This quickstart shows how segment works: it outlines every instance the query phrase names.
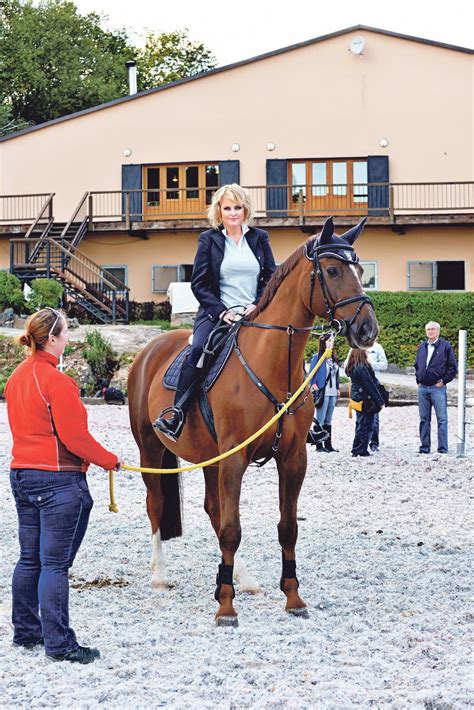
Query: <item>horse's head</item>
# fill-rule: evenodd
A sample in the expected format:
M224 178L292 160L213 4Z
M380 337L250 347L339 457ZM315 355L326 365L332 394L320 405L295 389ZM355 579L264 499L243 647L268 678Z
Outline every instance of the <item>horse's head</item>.
M341 235L335 235L333 217L328 217L320 234L310 239L305 246L306 257L312 262L311 283L308 306L309 310L315 315L326 317L338 327L340 333L347 336L351 346L361 348L371 347L378 334L378 324L369 298L365 295L361 280L362 268L353 246L363 229L367 218L363 218L357 225Z

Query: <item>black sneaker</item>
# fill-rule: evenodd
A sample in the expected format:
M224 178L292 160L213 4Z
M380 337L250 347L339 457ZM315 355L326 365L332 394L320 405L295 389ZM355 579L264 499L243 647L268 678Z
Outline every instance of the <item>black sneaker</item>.
M87 664L92 662L101 657L98 649L91 648L82 646L78 646L78 648L64 654L50 655L52 654L46 654L49 659L56 661L63 661L76 662L82 664Z

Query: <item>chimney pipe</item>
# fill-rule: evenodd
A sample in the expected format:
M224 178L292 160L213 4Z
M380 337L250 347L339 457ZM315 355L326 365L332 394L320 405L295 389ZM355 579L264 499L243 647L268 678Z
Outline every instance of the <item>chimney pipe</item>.
M129 95L133 95L137 93L137 74L136 63L134 60L126 61L126 66L128 70L129 90Z

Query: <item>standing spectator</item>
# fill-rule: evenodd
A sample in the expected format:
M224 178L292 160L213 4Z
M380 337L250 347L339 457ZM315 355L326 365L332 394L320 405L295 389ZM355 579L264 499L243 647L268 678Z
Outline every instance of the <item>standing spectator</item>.
M90 663L100 656L99 650L79 645L69 622L69 592L68 573L86 531L93 501L88 488L86 473L90 462L106 469L120 469L119 458L101 446L88 431L86 411L80 399L76 382L56 369L68 341L68 327L64 315L55 309L45 308L30 316L18 341L27 348L28 357L14 370L5 387L8 417L13 440L10 480L17 510L19 525L20 557L14 570L12 584L12 619L14 628L13 643L17 646L30 649L44 644L46 655L56 661Z
M352 447L352 456L370 456L368 449L370 438L373 427L374 411L367 411L367 404L370 399L379 412L384 405L384 400L378 388L378 382L374 372L368 361L367 351L363 349L353 348L350 353L346 369L347 376L351 378L350 397L350 408L356 410L356 422L355 435Z
M333 350L332 355L323 361L321 366L314 376L311 382L311 389L315 398L316 410L316 421L329 436L323 441L316 442L316 451L329 453L338 451L332 446L332 419L337 399L340 395L339 380L339 362L333 349L334 345L334 336L331 334L326 334L320 338L318 353L313 356L310 362L310 371L315 365L327 349ZM323 390L322 397L317 395Z
M430 452L431 440L431 410L434 406L437 419L438 429L438 453L448 453L447 385L457 375L457 363L453 349L449 342L440 337L440 323L429 321L425 327L427 338L418 348L414 365L416 373L416 380L418 387L418 397L420 421L419 430L421 445L418 452L425 454Z
M388 364L384 349L378 342L374 342L373 346L367 350L368 361L375 373L387 370ZM375 413L374 418L374 424L369 443L370 450L374 452L378 451L380 446L379 433L379 413ZM350 350L344 364L344 368L346 368L351 351Z

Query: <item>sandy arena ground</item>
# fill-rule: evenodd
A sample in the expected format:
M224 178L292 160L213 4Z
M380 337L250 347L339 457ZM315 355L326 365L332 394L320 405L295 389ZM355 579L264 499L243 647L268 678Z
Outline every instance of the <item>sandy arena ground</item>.
M219 560L217 544L202 506L203 482L200 472L184 473L185 536L165 544L169 576L175 586L167 592L153 592L149 585L149 525L144 506L144 487L138 474L124 472L116 475L118 514L108 513L107 474L92 466L88 480L95 503L88 531L71 573L71 620L81 643L99 646L103 658L89 666L53 663L40 651L19 650L11 645L10 577L18 552L16 515L8 484L10 442L1 448L0 507L2 534L0 577L0 707L5 708L222 708L342 709L351 707L453 709L471 706L469 652L474 614L470 607L469 544L472 540L470 511L473 447L463 460L450 455L417 456L417 408L390 408L382 413L382 451L369 459L352 459L349 453L353 427L343 407L336 410L334 423L335 443L342 451L328 456L309 452L308 472L300 499L297 558L301 592L311 613L308 620L290 618L283 612L284 598L279 590L280 550L277 541L278 502L276 469L273 464L246 472L242 497L242 555L262 586L260 595L236 594L240 626L236 629L214 627L214 582ZM126 407L89 407L90 428L98 438L130 463L138 463L137 451L129 429ZM455 452L456 411L450 408L450 448ZM0 404L2 445L7 431L5 404Z

